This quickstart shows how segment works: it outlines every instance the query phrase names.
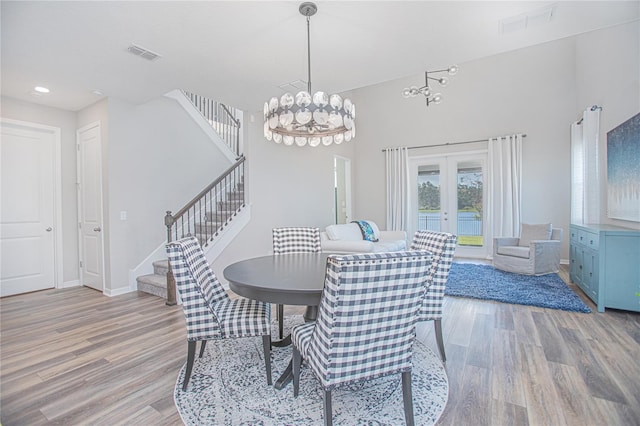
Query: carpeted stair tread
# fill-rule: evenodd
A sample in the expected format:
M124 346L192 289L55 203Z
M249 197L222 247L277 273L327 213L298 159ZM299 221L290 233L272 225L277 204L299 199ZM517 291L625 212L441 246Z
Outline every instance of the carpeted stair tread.
M164 260L160 260L156 261L153 262L154 272L155 273L153 274L166 276L166 275L168 271L168 261L169 260L165 259Z
M166 275L152 274L149 274L137 277L137 284L138 290L147 293L166 299L167 295L167 290Z

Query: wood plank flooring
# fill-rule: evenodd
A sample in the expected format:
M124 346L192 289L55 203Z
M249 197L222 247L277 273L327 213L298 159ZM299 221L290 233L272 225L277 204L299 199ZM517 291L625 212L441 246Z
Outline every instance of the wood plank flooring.
M184 318L180 306L166 307L161 299L140 292L110 298L87 288L71 288L62 290L51 290L0 299L1 338L0 345L0 420L3 425L180 425L181 421L174 405L172 393L177 375L186 358ZM443 324L450 390L448 404L438 425L640 425L640 314L613 310L597 314L593 304L577 289L594 313L586 314L460 298L446 297ZM424 323L419 330L419 337L438 354L432 323ZM298 313L299 309L287 307L289 313ZM567 272L560 274L567 281Z

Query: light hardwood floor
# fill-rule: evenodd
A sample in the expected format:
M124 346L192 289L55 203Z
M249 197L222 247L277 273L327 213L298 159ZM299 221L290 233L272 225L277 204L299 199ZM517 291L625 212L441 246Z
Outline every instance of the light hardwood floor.
M81 425L168 425L181 424L172 396L177 373L185 361L186 350L184 318L180 306L168 307L158 298L140 292L109 298L85 287L40 292L1 299L0 394L1 423L5 426L50 424ZM595 313L584 314L461 298L446 297L443 323L450 390L448 404L438 425L640 425L640 314L613 310L599 314L578 290ZM419 337L437 353L432 323L420 325ZM292 314L298 310L286 307Z

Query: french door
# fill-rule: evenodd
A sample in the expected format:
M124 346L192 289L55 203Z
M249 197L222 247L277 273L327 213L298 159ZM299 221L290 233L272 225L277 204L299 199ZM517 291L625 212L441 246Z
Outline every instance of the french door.
M454 233L459 238L455 256L481 258L487 257L486 224L486 172L486 152L449 155L443 155L424 157L415 157L411 162L411 192L412 216L410 220L412 231L421 230L429 230Z

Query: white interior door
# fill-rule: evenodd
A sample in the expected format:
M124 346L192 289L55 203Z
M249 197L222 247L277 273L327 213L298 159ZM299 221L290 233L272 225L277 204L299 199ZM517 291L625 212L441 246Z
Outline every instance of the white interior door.
M485 206L486 194L485 176L486 154L455 155L423 157L412 160L412 194L416 194L412 199L414 213L411 221L413 230L429 230L452 233L458 236L458 245L456 249L456 256L465 257L483 258L487 256L487 246L485 239L486 210Z
M56 287L56 235L59 235L55 215L56 177L56 144L59 144L59 129L49 127L3 120L0 142L1 171L0 245L1 268L0 275L0 296L5 296Z
M80 238L79 244L80 248L80 280L81 284L104 292L104 278L102 206L102 178L100 124L96 123L78 130L77 134L78 144L78 199Z

